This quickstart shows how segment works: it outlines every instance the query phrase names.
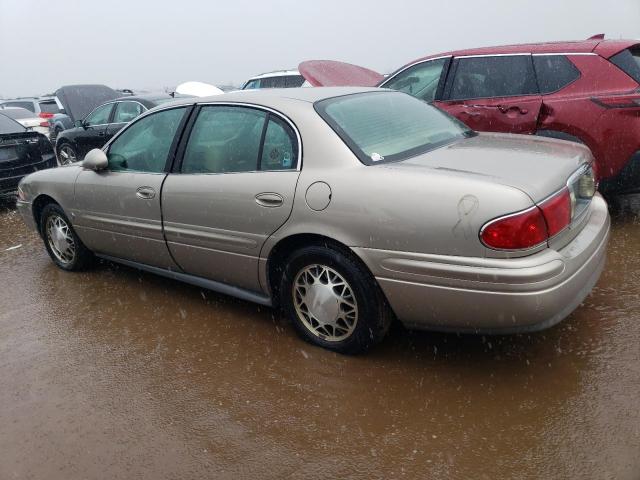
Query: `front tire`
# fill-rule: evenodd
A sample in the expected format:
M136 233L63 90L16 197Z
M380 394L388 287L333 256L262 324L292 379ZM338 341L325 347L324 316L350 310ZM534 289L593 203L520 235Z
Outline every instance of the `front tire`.
M379 287L371 274L358 260L348 253L329 246L309 246L296 251L287 259L279 288L281 305L285 314L292 322L298 334L307 341L327 349L346 354L354 354L364 352L382 340L387 332L393 316Z
M57 154L58 161L60 165L68 165L74 163L78 161L78 157L75 149L69 142L64 142L58 147Z
M56 204L48 204L43 208L40 218L40 231L48 253L53 261L59 268L69 271L74 271L86 269L93 263L94 257L92 252L86 248L74 231L69 220L60 206Z

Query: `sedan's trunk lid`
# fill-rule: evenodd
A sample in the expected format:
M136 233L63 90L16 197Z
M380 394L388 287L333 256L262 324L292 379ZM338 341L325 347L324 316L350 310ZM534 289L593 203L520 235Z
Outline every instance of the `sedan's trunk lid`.
M384 76L372 70L355 65L343 62L328 60L309 60L299 64L298 69L300 73L311 86L357 86L370 87L377 86L384 78Z
M462 140L431 152L396 163L386 165L391 168L419 168L426 167L487 177L493 181L519 189L526 193L536 204L565 186L568 179L582 164L592 162L591 152L585 147L575 143L564 141L532 136L491 133L480 133L472 137Z

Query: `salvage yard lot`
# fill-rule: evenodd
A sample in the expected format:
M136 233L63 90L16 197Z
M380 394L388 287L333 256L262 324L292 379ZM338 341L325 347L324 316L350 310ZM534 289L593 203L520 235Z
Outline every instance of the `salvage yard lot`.
M640 200L632 197L614 217L608 264L598 284L583 306L558 326L538 334L498 337L480 337L408 332L397 326L385 341L366 356L344 357L301 342L275 311L106 262L91 272L72 274L57 269L49 259L38 236L28 231L14 209L0 210L0 368L0 478L105 478L163 478L403 478L633 478L640 469L640 413L637 400L640 395L640 258Z

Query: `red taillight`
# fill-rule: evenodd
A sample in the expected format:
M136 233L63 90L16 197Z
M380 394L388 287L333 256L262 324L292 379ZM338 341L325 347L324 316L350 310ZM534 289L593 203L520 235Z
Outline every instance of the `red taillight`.
M539 205L545 218L549 237L554 236L570 224L572 213L571 198L569 190L565 187L559 192Z
M495 219L484 225L480 233L481 241L490 248L504 250L519 250L531 248L541 244L560 232L570 224L572 216L572 201L569 189L565 187L560 191L540 204L520 212Z
M494 249L513 250L525 249L533 247L546 241L548 237L547 226L541 210L536 206L522 212L510 215L493 220L486 224L482 229L480 235L482 242L487 246Z
M40 112L38 116L41 118L46 119L52 118L54 115L53 113L45 112Z

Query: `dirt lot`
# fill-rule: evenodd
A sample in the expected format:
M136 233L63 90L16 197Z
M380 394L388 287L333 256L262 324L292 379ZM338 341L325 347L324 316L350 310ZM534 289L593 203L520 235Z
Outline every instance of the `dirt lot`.
M631 198L615 217L606 271L591 296L565 323L539 334L502 337L480 337L408 332L397 326L386 341L367 356L342 357L305 344L271 310L123 267L105 264L88 273L74 274L59 271L49 260L38 236L26 230L15 210L0 210L0 478L72 479L323 478L558 478L639 479L640 471L640 200Z

